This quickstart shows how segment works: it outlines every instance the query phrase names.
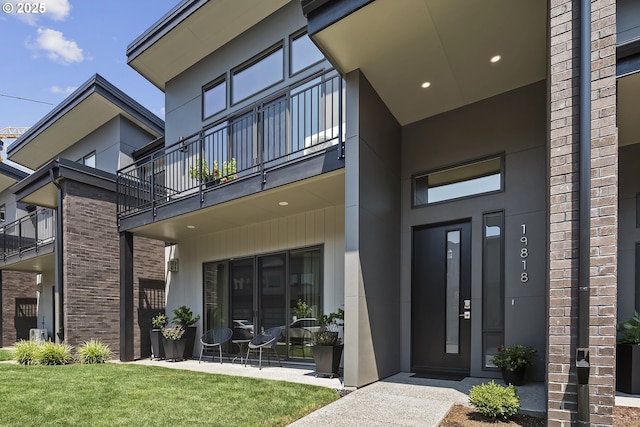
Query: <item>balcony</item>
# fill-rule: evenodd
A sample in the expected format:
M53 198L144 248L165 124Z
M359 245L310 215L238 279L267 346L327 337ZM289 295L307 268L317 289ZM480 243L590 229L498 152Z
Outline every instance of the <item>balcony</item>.
M187 199L197 199L202 207L207 194L233 185L235 197L265 189L269 174L312 159L331 155L333 159L342 159L344 155L344 88L342 79L334 70L273 96L255 105L251 109L217 123L152 154L143 160L118 171L117 184L117 211L119 220L146 212L155 217L157 209ZM235 184L244 181L244 194ZM310 170L303 165L298 171ZM320 173L331 168L324 167Z
M49 253L53 251L52 243L54 242L56 226L55 221L55 210L45 208L41 208L13 222L7 224L0 229L0 233L2 254L1 260L4 265L7 265L40 255L44 253ZM47 250L43 250L46 246Z

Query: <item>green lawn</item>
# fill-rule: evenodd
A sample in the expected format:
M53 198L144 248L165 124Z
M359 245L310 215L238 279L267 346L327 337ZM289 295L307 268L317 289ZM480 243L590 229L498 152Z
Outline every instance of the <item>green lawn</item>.
M11 360L12 358L12 350L0 349L0 361L4 361Z
M215 426L283 426L337 399L337 392L327 388L275 381L201 373L156 367L112 364L97 365L25 366L10 364L0 364L0 426Z

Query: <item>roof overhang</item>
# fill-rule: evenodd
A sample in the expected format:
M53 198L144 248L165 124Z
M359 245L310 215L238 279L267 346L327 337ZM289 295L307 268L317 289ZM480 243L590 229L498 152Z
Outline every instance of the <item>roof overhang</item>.
M11 166L5 163L0 162L0 193L20 181L26 178L29 174L25 172Z
M128 64L158 88L164 91L166 83L196 63L293 0L184 0L129 45L127 49Z
M58 156L65 150L106 123L119 115L124 117L157 138L163 135L164 129L164 122L148 110L118 89L97 73L75 91L41 120L29 129L8 148L7 155L10 160L34 170L39 168L49 160Z
M62 158L52 160L18 183L11 189L16 196L17 201L32 205L54 209L58 207L58 186L62 180L71 180L116 192L116 175Z
M335 1L303 0L302 7L308 19L309 34L334 65L344 74L360 69L400 124L404 125L490 97L546 78L547 62L547 2L536 0L517 1L507 0L468 1L464 0L383 0ZM500 54L502 58L498 63L491 63L490 58ZM425 81L432 85L425 90L420 86Z

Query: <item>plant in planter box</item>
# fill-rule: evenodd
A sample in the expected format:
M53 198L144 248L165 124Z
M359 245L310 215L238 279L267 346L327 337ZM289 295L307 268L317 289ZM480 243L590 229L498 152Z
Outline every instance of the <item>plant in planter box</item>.
M319 315L316 319L320 328L312 335L313 348L312 346L314 360L316 365L316 375L328 375L331 377L338 374L341 356L342 358L343 346L342 341L339 336L339 328L344 326L344 310L339 308L337 312Z
M152 328L150 332L150 336L152 351L152 357L158 359L162 359L165 357L164 348L162 344L162 330L168 323L168 317L164 314L158 314L152 318Z
M510 347L502 346L498 347L498 353L493 356L492 363L497 367L502 369L503 378L506 384L520 385L524 385L524 377L526 373L526 367L530 365L534 356L537 354L537 349L528 345L516 344Z
M185 342L186 340L183 358L189 358L193 355L193 351L196 335L196 327L194 326L200 319L200 315L194 316L190 308L184 305L172 310L174 315L171 321L174 324L181 326L185 331Z
M234 157L229 161L223 161L221 169L217 160L214 159L213 168L210 168L208 162L205 160L196 160L195 166L189 167L189 173L192 178L204 183L214 183L212 184L224 183L234 179L237 177L236 172L237 172L236 159Z
M618 343L616 347L616 389L623 392L633 394L640 394L640 314L636 311L632 317L622 322L618 323L617 327L618 333Z
M166 358L169 361L178 361L183 359L185 348L185 341L183 337L185 333L185 329L179 325L171 325L173 326L166 327L162 329L163 342Z

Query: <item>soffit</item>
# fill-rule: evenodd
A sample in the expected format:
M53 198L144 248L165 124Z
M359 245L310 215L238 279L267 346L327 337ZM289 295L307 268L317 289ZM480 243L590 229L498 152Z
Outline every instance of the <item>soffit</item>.
M640 98L640 73L635 73L618 79L617 101L618 103L617 109L618 127L619 135L618 133L619 146L629 145L631 144L640 143L640 120L638 120L638 101Z
M315 34L313 38L338 69L345 73L358 69L362 71L398 121L403 125L496 95L500 93L544 79L546 75L546 2L537 0L487 0L479 1L457 0L376 0ZM502 60L495 65L488 60L496 54L502 55ZM425 90L419 86L427 80L432 86Z
M200 235L267 221L329 207L344 205L344 170L340 170L278 188L211 207L131 230L135 235L152 238L158 240L178 243L183 240ZM280 201L288 201L288 206L279 206ZM187 226L196 226L188 229Z
M129 65L163 91L167 82L236 37L252 27L291 1L292 0L210 0L194 11L188 9L168 14L128 47L127 53Z

